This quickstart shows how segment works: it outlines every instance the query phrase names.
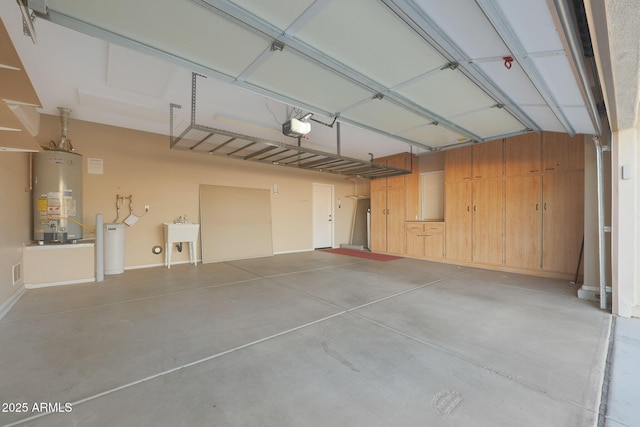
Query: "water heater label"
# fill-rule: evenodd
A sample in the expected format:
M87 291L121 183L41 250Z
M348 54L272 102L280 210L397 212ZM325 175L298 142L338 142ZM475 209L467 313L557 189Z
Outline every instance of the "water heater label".
M60 217L61 213L61 192L49 192L47 195L47 215L51 216Z
M64 160L63 158L55 157L49 157L48 159L49 163L54 164L64 164Z
M72 217L76 216L77 213L76 208L76 200L70 197L65 197L64 199L64 203L63 208L62 217L66 218L68 217Z
M41 197L38 199L37 210L41 212L46 212L47 210L48 203L47 202L47 198L45 197Z

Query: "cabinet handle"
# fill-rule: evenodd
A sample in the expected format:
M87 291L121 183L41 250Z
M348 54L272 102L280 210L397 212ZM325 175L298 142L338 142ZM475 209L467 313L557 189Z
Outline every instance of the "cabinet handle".
M386 215L386 209L383 209L383 215Z
M480 176L475 176L476 179L483 178Z
M536 211L540 210L539 209L539 205L540 204L536 203L535 208Z
M544 206L544 210L546 211L547 209L547 203L545 202L543 206Z
M389 209L386 209L386 213L387 215L391 212L390 211Z
M551 171L555 170L555 167L551 167L553 168L545 168L545 171Z
M467 212L471 211L470 210L470 206L468 204L467 208Z
M474 205L473 210L475 212L477 212L477 207L478 206Z
M539 172L539 169L534 169L536 170L530 170L530 174L531 173Z

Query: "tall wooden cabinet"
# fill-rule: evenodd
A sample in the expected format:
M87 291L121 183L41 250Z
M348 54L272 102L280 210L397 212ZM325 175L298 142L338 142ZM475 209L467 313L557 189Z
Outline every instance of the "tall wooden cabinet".
M445 152L445 213L446 235L446 258L453 261L475 262L501 265L503 256L503 221L502 217L503 191L503 141L499 140Z
M572 171L563 173L546 174L542 177L543 181L543 197L542 222L543 226L542 241L543 252L542 261L542 269L557 272L575 272L578 264L584 228L583 216L584 202L584 171Z
M541 269L542 241L542 180L541 173L542 133L532 133L505 139L505 265L512 267L531 269Z
M472 195L472 183L468 180L460 181L449 181L445 183L445 214L446 236L446 258L453 261L472 261L472 208L473 204Z
M456 168L459 160L461 171L445 169L446 182L445 186L446 260L495 265L527 271L538 271L562 274L574 274L578 261L583 233L584 201L584 138L577 136L572 138L565 134L545 132L541 134L534 133L473 146L471 152L472 177L469 178L468 148L462 153L446 152L445 168Z
M502 264L503 258L503 179L489 179L485 180L474 181L472 187L473 199L472 248L472 261L487 264Z
M405 221L416 218L418 209L418 161L416 156L409 153L400 153L396 155L375 159L374 162L411 170L411 174L371 180L371 251L376 252L384 252L398 254L404 254L406 249Z
M542 226L541 212L542 208L542 191L540 174L530 176L515 176L507 178L505 184L505 262L507 266L535 269L541 268L541 258L542 242L541 238Z

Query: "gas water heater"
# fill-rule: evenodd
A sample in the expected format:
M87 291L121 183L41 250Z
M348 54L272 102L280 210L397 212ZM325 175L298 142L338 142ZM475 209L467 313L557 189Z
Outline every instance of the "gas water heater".
M34 220L33 239L39 243L50 242L66 242L79 240L83 238L82 219L82 156L71 151L72 147L67 137L67 123L70 111L65 108L60 108L63 138L58 142L51 141L49 148L45 148L42 152L33 153L33 199L34 209L33 216Z

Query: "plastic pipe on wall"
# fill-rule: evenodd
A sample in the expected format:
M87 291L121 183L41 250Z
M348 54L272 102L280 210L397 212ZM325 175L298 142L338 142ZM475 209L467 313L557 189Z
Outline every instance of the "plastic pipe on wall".
M102 214L96 214L96 239L95 243L96 269L96 281L100 282L104 281L104 233L103 218Z
M597 197L598 213L597 217L598 223L598 248L599 270L600 304L601 310L606 310L607 306L606 273L605 242L605 213L604 190L603 157L603 147L598 137L594 136L592 137L596 150L597 187Z

